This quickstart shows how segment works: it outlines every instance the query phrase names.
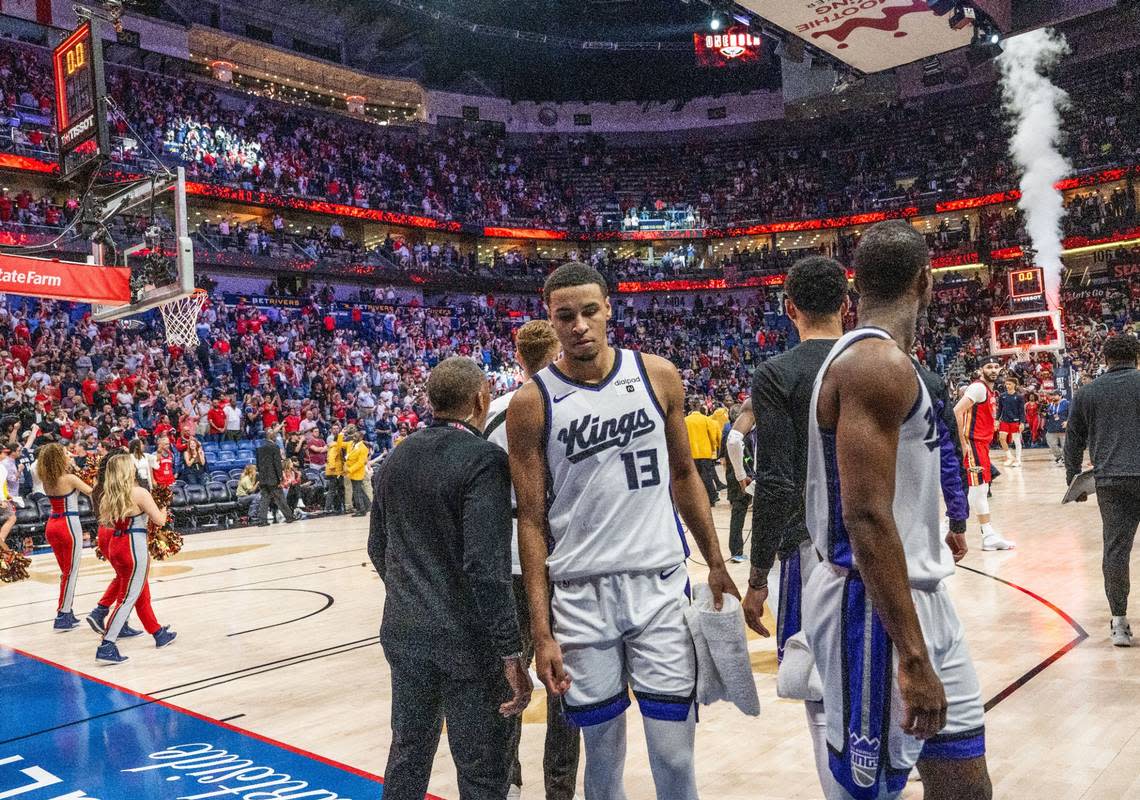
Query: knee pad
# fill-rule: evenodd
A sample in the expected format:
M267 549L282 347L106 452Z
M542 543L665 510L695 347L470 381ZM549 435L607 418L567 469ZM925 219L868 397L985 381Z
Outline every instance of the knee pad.
M988 515L990 511L988 496L989 485L984 483L979 485L969 487L968 500L971 512L976 515Z

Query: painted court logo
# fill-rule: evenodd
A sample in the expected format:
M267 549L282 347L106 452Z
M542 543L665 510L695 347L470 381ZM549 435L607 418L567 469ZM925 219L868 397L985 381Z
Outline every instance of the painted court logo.
M880 754L880 739L865 737L852 731L849 736L850 761L854 783L860 787L867 788L874 786L878 777Z
M350 800L334 792L311 785L306 781L297 779L272 767L256 765L252 760L216 747L211 744L199 742L174 746L147 756L154 763L122 770L125 773L141 773L162 769L167 781L178 782L185 778L197 784L200 790L184 785L177 800L205 800L209 798L229 797L241 800L289 800L303 798L307 800Z
M612 447L625 447L633 439L654 431L656 426L644 408L617 417L605 420L599 417L589 414L571 422L567 428L563 428L557 435L557 440L566 446L566 458L572 463L576 463Z

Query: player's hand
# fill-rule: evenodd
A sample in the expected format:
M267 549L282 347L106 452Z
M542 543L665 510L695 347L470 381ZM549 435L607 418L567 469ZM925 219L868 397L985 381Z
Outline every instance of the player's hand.
M570 675L565 672L560 647L552 637L548 637L535 643L535 661L537 674L547 690L553 696L562 696L569 689L572 680Z
M499 711L501 715L506 717L515 716L522 713L530 703L533 685L525 664L521 658L510 658L503 661L504 675L512 692L512 698L500 705Z
M951 532L947 534L946 542L950 549L955 563L960 562L968 552L969 548L965 534L959 534Z
M756 590L749 585L742 603L747 626L764 638L770 637L771 633L764 625L762 619L764 612L764 607L770 591L767 586Z
M900 661L898 671L898 685L903 704L903 718L900 728L907 734L921 740L929 739L938 734L946 724L947 704L943 685L934 671L929 659L925 656L910 664Z
M1082 493L1075 498L1074 497L1075 502L1084 503L1082 502L1087 502L1088 498L1088 493Z
M746 491L749 485L753 483L753 479L746 477L738 481L741 490Z
M708 577L708 583L712 591L715 610L721 611L723 606L723 596L726 592L740 601L741 595L723 563L719 567L711 568Z

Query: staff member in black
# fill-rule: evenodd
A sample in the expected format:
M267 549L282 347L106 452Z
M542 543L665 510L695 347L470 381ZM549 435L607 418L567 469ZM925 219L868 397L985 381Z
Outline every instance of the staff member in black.
M1108 339L1102 348L1108 371L1078 391L1070 411L1064 457L1069 484L1079 474L1087 444L1093 464L1097 498L1103 525L1104 548L1102 566L1105 588L1111 611L1110 635L1114 645L1124 647L1132 646L1131 630L1127 617L1127 606L1130 587L1130 555L1140 521L1140 373L1137 369L1140 344L1133 335L1117 335Z
M256 450L257 477L261 494L261 501L257 523L258 527L268 525L267 518L271 502L284 516L287 524L295 521L295 517L287 502L281 486L284 477L281 453L277 443L279 427L273 426L266 431L266 437Z
M510 722L505 718L521 713L529 702L532 686L523 660L511 580L511 486L506 453L480 436L490 404L489 388L481 369L470 359L455 356L440 363L430 374L426 390L435 415L433 425L408 437L383 463L376 484L368 545L369 557L384 582L386 594L380 640L391 670L393 738L385 771L385 800L423 800L442 729L445 720L462 800L502 800L508 791Z

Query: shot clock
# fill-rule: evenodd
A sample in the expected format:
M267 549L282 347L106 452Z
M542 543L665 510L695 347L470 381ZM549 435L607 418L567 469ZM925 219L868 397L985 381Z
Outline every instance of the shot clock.
M56 91L56 109L61 177L66 181L73 178L86 168L96 166L109 151L109 144L106 120L105 98L106 94L102 55L102 42L91 21L85 21L53 51L53 69Z
M1009 284L1011 303L1014 309L1023 310L1040 310L1045 308L1045 290L1043 269L1039 267L1025 267L1011 270L1009 274Z

